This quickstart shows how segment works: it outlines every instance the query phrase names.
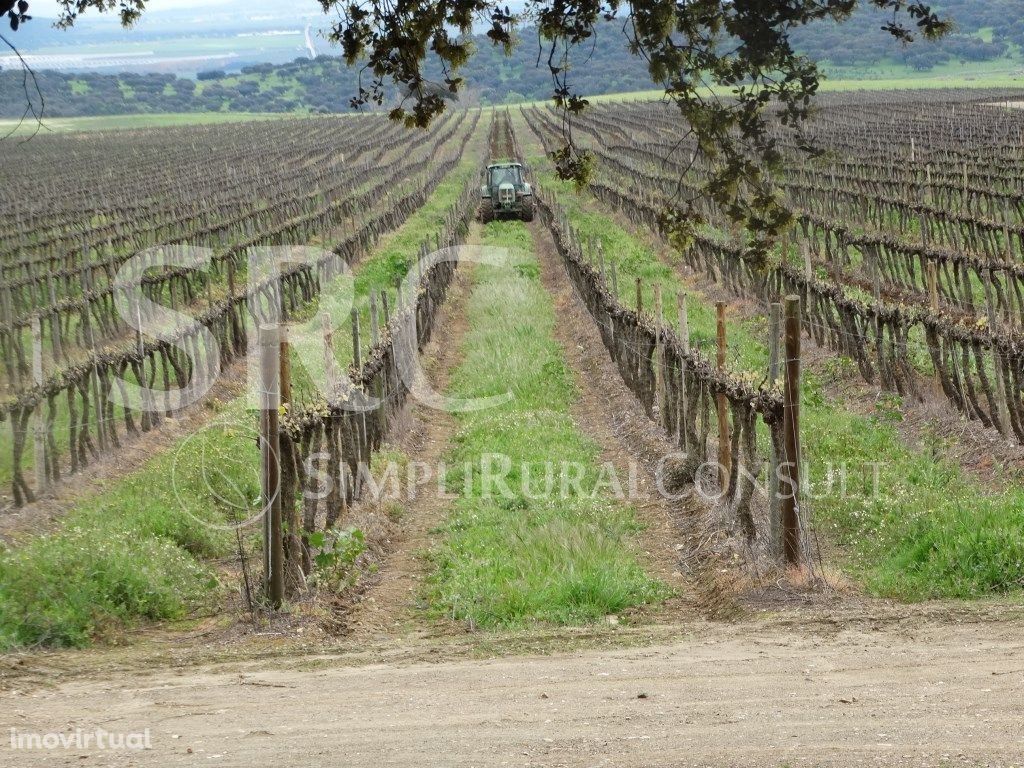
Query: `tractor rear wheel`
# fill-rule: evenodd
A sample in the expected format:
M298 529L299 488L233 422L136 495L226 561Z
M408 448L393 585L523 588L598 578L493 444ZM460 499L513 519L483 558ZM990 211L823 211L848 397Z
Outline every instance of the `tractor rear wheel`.
M483 198L481 202L479 215L482 223L487 223L493 220L494 216L493 203L491 198L487 197L488 198Z
M535 209L534 200L532 196L524 196L521 200L521 217L524 222L533 222Z

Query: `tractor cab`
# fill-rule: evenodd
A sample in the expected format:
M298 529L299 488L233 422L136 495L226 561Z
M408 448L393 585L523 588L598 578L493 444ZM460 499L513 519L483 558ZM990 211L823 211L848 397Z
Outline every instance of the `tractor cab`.
M485 176L485 183L481 189L481 220L487 222L498 216L520 218L525 221L533 220L534 206L532 187L525 181L522 164L514 162L499 162L488 165Z
M490 175L489 184L490 188L499 188L504 185L510 185L514 187L520 187L523 183L522 167L517 164L508 164L506 165L495 165L489 166L488 170Z

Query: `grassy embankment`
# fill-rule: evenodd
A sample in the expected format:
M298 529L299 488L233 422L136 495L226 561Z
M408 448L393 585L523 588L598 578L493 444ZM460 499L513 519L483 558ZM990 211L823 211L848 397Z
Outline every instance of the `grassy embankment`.
M980 62L963 65L956 63L940 65L927 72L921 72L902 65L883 65L867 68L832 68L824 66L819 92L888 91L949 89L1018 88L1024 89L1024 68L1019 61L1008 58L993 62ZM664 90L653 89L640 91L610 94L588 97L591 102L643 100L656 100L664 98ZM548 105L550 100L529 102L536 105ZM716 89L726 94L727 89Z
M899 435L900 403L894 396L879 396L873 412L867 413L842 392L859 388L858 379L849 361L829 360L806 371L802 391L804 458L810 469L812 499L808 502L814 526L840 547L843 566L872 594L907 600L949 597L963 598L1018 593L1024 586L1024 490L1012 485L983 484L956 463L942 457L941 444L913 448ZM660 280L667 290L678 290L679 282L672 267L673 255L660 255L602 213L593 198L577 195L569 185L556 181L531 134L523 125L519 132L545 189L555 192L583 237L600 239L606 253L618 259L621 291L627 304L634 304L632 280L641 275L645 283ZM733 317L728 322L730 368L760 381L767 366L766 320L762 317L743 320ZM697 291L689 290L689 319L692 338L710 352L716 332L713 303ZM849 476L848 494L826 493L828 471L846 466ZM878 462L878 497L871 493L872 464Z
M449 474L448 490L459 495L442 530L444 541L431 555L434 571L424 592L431 613L484 627L584 623L639 605L659 601L669 593L665 586L644 574L633 539L639 524L631 507L607 494L608 488L600 485L599 447L581 431L569 412L577 393L571 372L553 335L555 316L550 297L543 288L529 230L519 222L495 222L484 229L484 245L511 249L511 268L478 265L468 306L469 330L462 345L463 361L453 373L448 394L458 398L486 397L511 392L511 399L497 407L457 414L459 425L448 466L472 466ZM508 457L507 494L501 486L484 482L483 465L502 473L501 461L485 458L492 453ZM567 482L567 494L561 499L560 463L573 462L581 468L578 488ZM545 468L553 466L554 493L545 493Z

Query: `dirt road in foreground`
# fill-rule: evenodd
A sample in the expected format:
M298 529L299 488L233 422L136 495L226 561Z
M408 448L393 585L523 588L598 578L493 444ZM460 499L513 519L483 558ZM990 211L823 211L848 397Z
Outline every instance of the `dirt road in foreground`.
M747 624L718 638L698 635L641 649L595 650L564 655L349 666L323 656L289 670L262 671L257 667L162 670L143 674L117 673L26 693L10 692L0 695L0 764L25 768L38 765L229 766L604 766L921 766L966 765L1008 766L1024 764L1024 736L1020 727L1024 668L1024 643L1019 622L936 626L912 634L891 629L850 631L827 637ZM91 731L98 727L117 734L150 731L151 750L102 754L94 749L12 751L9 732Z

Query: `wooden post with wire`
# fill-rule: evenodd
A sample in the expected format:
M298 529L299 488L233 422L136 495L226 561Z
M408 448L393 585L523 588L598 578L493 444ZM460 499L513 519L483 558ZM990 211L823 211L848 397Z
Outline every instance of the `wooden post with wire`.
M933 262L929 262L927 266L927 279L929 298L929 303L931 311L935 313L939 312L939 302L937 276L937 265Z
M371 340L371 346L376 346L379 341L379 327L378 308L375 294L371 291L369 295L370 322Z
M660 283L656 283L654 287L655 342L655 398L659 422L663 427L666 423L665 414L664 355L663 338L664 318L662 298L662 287Z
M354 308L351 311L353 354L353 365L355 370L358 374L362 367L361 360L360 324L358 310Z
M283 558L291 564L291 569L300 568L304 551L302 543L299 538L300 524L295 495L296 488L290 474L281 474L280 486ZM279 375L280 397L283 410L287 414L293 402L290 357L290 343L287 325L280 325L279 330ZM287 432L279 436L279 461L285 466L292 466L294 462L294 444Z
M689 449L689 437L686 427L688 420L688 380L686 364L684 361L681 372L681 393L679 399L680 406L679 423L679 433L684 451ZM677 312L679 336L683 351L688 354L690 350L687 299L685 291L680 291L677 295Z
M34 468L36 479L36 492L37 496L49 487L46 457L46 432L41 402L32 417L34 449ZM32 367L33 381L36 386L41 386L43 382L42 327L40 315L33 315L31 327L32 347Z
M783 423L785 456L781 465L785 486L781 500L782 548L784 561L792 566L801 562L801 544L799 502L800 441L799 434L801 359L801 314L799 297L791 295L785 298L785 360L784 415Z
M282 529L280 487L279 403L280 399L279 376L279 334L277 325L261 325L259 329L261 438L261 486L264 517L264 560L265 588L269 602L275 608L280 608L284 597L284 553Z
M1001 434L1012 438L1013 432L1009 414L1009 407L1007 401L1007 382L1004 376L1001 353L993 338L991 349L994 363L995 399L995 411L994 415L998 421L998 427ZM988 332L990 336L995 337L997 323L996 302L993 294L992 275L992 268L988 267L983 274L983 282L986 300Z
M280 400L283 405L289 406L292 401L290 362L290 345L287 325L282 325L278 327L279 340L279 374Z
M1020 310L1017 292L1015 286L1016 279L1011 269L1005 272L1006 284L1006 296L1005 311L1008 326L1012 329L1017 327L1020 322ZM1010 229L1010 221L1011 217L1008 198L1004 198L1002 209L1003 243L1004 260L1010 265L1014 260Z
M52 276L47 274L47 291L52 311L49 317L49 321L51 332L52 359L55 363L64 357L63 353L62 332L56 290L55 281Z
M325 374L327 390L327 400L329 404L334 403L337 396L338 383L333 348L333 334L331 318L329 313L325 311L321 313L321 319L324 350Z
M880 303L882 296L881 284L882 278L880 260L878 251L876 249L872 254L870 262L871 269L872 289L872 293L875 303Z
M770 542L774 554L781 552L781 517L779 471L780 459L773 440L769 442L769 456L770 472L768 480L769 499ZM782 305L776 301L770 304L769 321L769 354L768 383L770 388L774 388L780 374L780 349L782 317Z
M642 316L643 307L642 290L642 282L640 277L638 276L635 281L636 293L636 312L639 320Z
M721 491L724 497L728 490L731 467L730 440L728 418L728 405L727 398L724 392L718 392L716 397L718 429L718 457ZM716 302L717 324L717 368L720 373L725 373L727 339L725 319L725 310L726 306L724 302Z

